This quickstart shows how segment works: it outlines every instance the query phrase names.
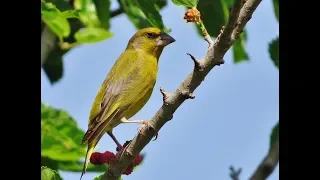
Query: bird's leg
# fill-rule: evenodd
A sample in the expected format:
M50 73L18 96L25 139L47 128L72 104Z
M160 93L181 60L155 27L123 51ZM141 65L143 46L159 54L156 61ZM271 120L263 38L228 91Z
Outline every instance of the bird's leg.
M107 132L108 134L116 144L119 149L120 149L124 148L122 146L113 134L112 131L109 131Z
M143 124L138 128L139 134L140 132L143 136L144 134L142 132L143 127L146 126L146 128L149 128L149 124L147 120L127 120L127 119L123 117L122 119L121 117L121 122L124 123L130 123ZM155 140L156 140L158 136L158 134L156 131Z

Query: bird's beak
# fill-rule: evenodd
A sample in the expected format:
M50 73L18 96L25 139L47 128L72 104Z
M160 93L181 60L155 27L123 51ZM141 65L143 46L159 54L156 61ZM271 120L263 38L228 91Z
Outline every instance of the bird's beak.
M160 38L157 43L157 46L163 46L163 47L168 45L169 44L173 43L174 41L175 43L175 39L166 33L162 32L160 36Z

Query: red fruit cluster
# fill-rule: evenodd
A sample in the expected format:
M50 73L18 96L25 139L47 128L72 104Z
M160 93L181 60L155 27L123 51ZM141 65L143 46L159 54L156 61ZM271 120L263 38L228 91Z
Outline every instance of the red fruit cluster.
M90 162L95 165L111 164L115 159L116 161L116 157L120 156L120 154L122 151L131 141L126 141L123 145L123 147L121 148L117 147L116 149L117 153L116 155L113 153L109 151L103 152L105 153L95 152L93 153L90 158ZM144 156L140 154L135 158L135 159L128 167L123 174L128 175L132 173L135 166L138 166L142 161Z
M188 22L199 22L200 20L200 13L197 9L193 7L193 8L187 10L186 14L185 12L184 19L188 20L186 21Z
M109 164L114 160L115 160L116 156L111 152L107 151L103 153L97 152L93 153L90 158L90 162L95 165L101 165L106 163Z

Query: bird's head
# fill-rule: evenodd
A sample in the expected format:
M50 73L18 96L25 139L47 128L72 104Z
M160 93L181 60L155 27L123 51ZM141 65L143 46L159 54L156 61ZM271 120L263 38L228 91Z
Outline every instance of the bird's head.
M128 44L127 48L132 48L138 50L142 50L146 52L156 56L159 57L164 47L174 42L176 40L175 39L166 33L161 31L160 29L152 27L148 28L145 28L138 31L133 35Z

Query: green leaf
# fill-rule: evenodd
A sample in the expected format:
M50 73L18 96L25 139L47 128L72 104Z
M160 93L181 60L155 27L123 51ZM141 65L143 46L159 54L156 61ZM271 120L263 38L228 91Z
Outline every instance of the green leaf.
M130 20L134 25L136 29L140 29L152 26L150 22L149 22L144 14L138 6L131 0L118 0L119 3Z
M113 33L110 32L106 30L101 28L97 28L89 27L90 28L86 28L75 33L75 38L79 44L88 43L95 43L101 41L102 41L113 36Z
M110 4L111 6L110 0L93 0L93 2L95 5L97 13L97 15L100 21L102 27L106 29L109 29L110 27L110 22L109 24L110 16Z
M243 31L243 32L240 36L238 40L237 39L233 45L233 54L234 62L237 63L247 60L249 60L249 57L245 50L244 45L245 47L245 42L247 38L246 37L246 31Z
M162 16L161 16L159 11L156 7L155 3L149 0L132 0L135 1L142 11L146 17L147 19L153 27L156 27L164 31L167 30L164 25L162 21Z
M60 11L64 11L71 10L73 9L71 5L72 4L70 4L65 0L45 0L46 3L51 3L55 5Z
M54 160L63 161L76 161L84 157L86 152L86 148L80 145L84 132L78 128L77 124L74 120L70 115L64 111L59 109L56 109L48 105L43 105L42 103L41 110L41 156L47 157Z
M56 171L44 166L41 166L41 180L62 180L62 179L57 171Z
M103 180L103 178L104 174L102 174L97 176L92 180Z
M225 25L227 23L229 16L229 9L232 5L233 4L233 0L202 0L198 2L197 8L201 13L201 18L210 36L215 37L220 33L221 27ZM245 50L246 36L246 31L244 30L240 37L233 45L233 52L234 62L237 63L241 62L245 60L249 60L249 56ZM195 24L198 32L201 37L203 36L201 30L197 24ZM214 19L214 21L211 20Z
M270 57L272 60L274 64L278 69L279 67L279 37L277 37L277 38L271 41L271 43L269 43L269 51Z
M63 55L69 51L70 50L62 50L58 45L58 43L54 42L53 47L53 48L49 53L47 57L43 66L42 67L47 76L49 80L52 85L57 82L62 78L63 74ZM77 19L69 19L69 22L71 26L71 35L67 37L64 39L66 42L73 43L77 40L74 39L74 33L78 31L82 25L80 21ZM48 37L43 37L46 38Z
M61 161L53 160L49 158L41 156L41 165L51 167L52 169L59 170L67 171L72 172L82 172L84 162L79 160L80 161ZM98 166L94 165L89 163L88 165L87 172L104 172L107 166L106 165Z
M47 26L59 37L60 41L62 41L62 38L65 37L69 36L71 30L70 27L69 23L66 18L62 16L60 11L58 10L54 4L50 3L45 3L43 0L41 4L41 9L42 19Z
M79 11L77 10L68 10L61 13L61 15L62 17L67 18L79 18Z
M229 11L226 3L222 0L200 0L197 6L197 8L200 12L201 14L201 18L210 36L215 37L219 34L222 26L224 26L227 21ZM203 36L201 31L197 24L195 23L194 23L196 26L200 35Z
M196 7L199 0L172 0L173 3L178 6L182 5L183 6L190 7L188 8Z
M128 0L118 0L118 2L128 17L131 22L132 22L136 29L140 29L148 27L151 27L152 25L147 18L143 12L140 8L136 1ZM166 6L167 5L167 1L165 0L157 0L155 4L156 7L157 5L157 9L160 9Z
M45 59L45 64L43 65L43 69L47 76L51 84L57 83L59 79L60 80L63 75L63 63L62 59L63 55L65 52L58 47L56 47L50 52L46 60Z
M87 27L101 27L101 24L99 19L97 15L96 8L92 0L74 0L74 8L78 10L80 10L80 12L79 14L81 22Z
M270 139L270 150L272 146L279 138L279 123L277 123L274 127L271 134Z
M273 0L274 10L276 18L278 21L279 23L279 0Z

